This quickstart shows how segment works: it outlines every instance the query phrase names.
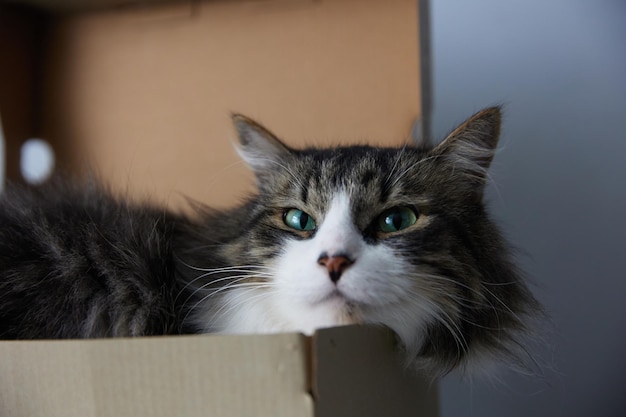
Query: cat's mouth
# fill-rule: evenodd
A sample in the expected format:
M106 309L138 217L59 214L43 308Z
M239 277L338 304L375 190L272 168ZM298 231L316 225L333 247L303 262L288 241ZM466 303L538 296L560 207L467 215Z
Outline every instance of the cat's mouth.
M358 309L358 302L348 297L345 293L338 289L333 290L320 299L316 300L315 305L325 305L334 307L341 310L343 314L350 316L355 316Z
M317 304L322 304L330 302L349 302L348 296L347 298L344 293L337 289L334 289L334 290L325 295L319 299L314 302Z

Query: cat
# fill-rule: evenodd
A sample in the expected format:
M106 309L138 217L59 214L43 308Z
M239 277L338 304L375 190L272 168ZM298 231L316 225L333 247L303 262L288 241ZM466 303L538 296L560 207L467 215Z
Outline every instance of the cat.
M293 150L262 125L238 114L232 117L239 139L238 152L256 175L257 193L233 209L217 210L198 205L194 215L178 214L148 203L138 203L113 193L97 181L54 180L40 187L9 186L0 200L0 339L84 338L196 333L263 333L299 331L308 334L319 328L350 324L367 324L387 326L397 334L409 363L433 373L443 374L483 357L495 357L515 351L531 317L541 308L518 272L503 236L486 211L483 196L489 167L499 138L501 111L496 107L483 109L456 128L439 145L388 147L354 146Z

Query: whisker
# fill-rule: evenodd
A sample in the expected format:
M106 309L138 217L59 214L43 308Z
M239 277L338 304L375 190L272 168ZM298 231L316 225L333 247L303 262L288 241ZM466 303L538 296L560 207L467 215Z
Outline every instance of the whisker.
M185 266L193 270L204 272L221 271L225 271L235 269L248 269L252 270L257 269L264 269L273 270L276 269L270 266L262 265L236 265L223 267L213 268L206 268L194 266L185 262L181 260L181 263Z
M198 276L186 283L176 296L174 301L176 302L182 293L199 281L212 275L219 274L226 274L230 273L247 274L247 276L252 277L272 278L275 275L270 271L274 271L274 268L268 266L258 265L243 265L215 268L204 268L194 267L188 264L184 264L192 269L205 273ZM211 284L224 281L232 278L239 277L236 275L228 275L225 277L209 281ZM204 283L200 288L207 286ZM262 271L261 269L265 269L267 271Z
M231 302L224 303L218 310L213 313L215 317L219 316L220 314L227 315L238 308L242 305L251 303L270 296L271 294L266 291L261 292L251 297L245 295L253 293L266 287L257 287L255 288L249 288L243 290L238 294L240 298L244 298L239 302L235 303Z
M194 296L199 292L206 290L211 289L211 286L220 281L224 281L228 280L229 282L220 287L213 289L212 293L220 292L228 289L237 284L250 279L257 278L257 275L234 275L230 276L209 282L195 289L187 298L184 303L185 304Z
M192 311L212 297L216 296L218 294L235 289L248 288L254 289L265 288L270 288L276 286L272 281L255 282L245 282L246 279L257 278L254 276L243 275L237 277L225 285L213 290L208 294L204 296L193 305L187 312L182 322L185 323ZM207 287L203 286L191 293L185 301L185 304L196 294Z
M264 284L258 285L258 283L252 283L248 288L238 289L237 296L242 300L233 304L232 299L226 302L211 314L214 319L220 315L224 316L230 314L230 312L238 308L244 304L249 304L270 295L270 293L266 291L261 292L253 297L243 297L247 294L258 291L260 289L265 289L272 288L274 285L266 285ZM193 307L194 310L197 306L197 305ZM186 315L185 319L188 317Z
M392 167L389 172L384 181L384 184L388 184L393 175L394 175L400 161L408 145L406 142L400 150L396 158Z
M401 174L399 174L389 188L393 188L400 180L402 180L405 175L409 172L414 169L421 164L431 160L436 159L440 157L439 155L434 155L429 157L421 159L421 160L405 169Z
M515 313L498 297L491 291L487 288L484 287L482 282L480 283L485 292L492 296L504 309L497 308L481 291L466 284L445 276L434 274L420 274L417 276L433 280L437 280L442 281L449 282L456 286L467 289L474 294L478 296L478 300L473 302L479 305L482 302L486 302L495 312L500 311L506 311L513 314ZM446 295L450 296L449 292L446 291ZM446 290L445 287L441 289Z
M211 283L208 283L198 288L197 288L189 294L182 304L185 305L199 292L207 288ZM249 276L245 275L239 276L230 276L223 279L228 279L235 283L249 279ZM183 294L184 289L179 292L174 301L175 302L178 300L179 296ZM188 288L188 286L185 287Z
M300 179L300 176L295 174L290 168L283 164L277 161L270 158L258 158L258 160L260 160L274 164L278 166L287 172L291 177L296 184L302 189L306 188L303 184Z
M423 305L427 305L431 308L424 311L446 327L454 339L456 343L458 351L458 357L461 357L461 352L467 353L469 349L469 345L462 332L459 326L446 311L441 309L437 304L424 297L420 294L410 290L411 295L415 296L419 306Z

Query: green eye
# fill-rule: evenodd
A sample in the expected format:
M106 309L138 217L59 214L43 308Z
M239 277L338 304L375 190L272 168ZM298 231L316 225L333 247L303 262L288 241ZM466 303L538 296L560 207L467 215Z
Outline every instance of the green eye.
M283 218L286 225L296 230L303 231L311 231L316 228L316 224L312 217L303 211L298 209L293 208L285 211Z
M417 219L417 214L413 209L406 207L394 207L382 213L378 220L378 227L380 231L387 233L396 232L407 228L416 223Z

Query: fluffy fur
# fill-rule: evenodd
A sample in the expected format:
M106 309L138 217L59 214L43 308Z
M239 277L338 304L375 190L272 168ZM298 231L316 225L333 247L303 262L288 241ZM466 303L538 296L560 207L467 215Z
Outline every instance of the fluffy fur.
M34 189L10 187L0 201L0 338L70 338L132 336L205 332L240 333L294 331L309 333L320 327L361 323L387 326L396 332L411 363L441 374L476 357L500 355L517 346L516 337L526 329L526 321L539 307L515 268L503 238L486 211L482 199L486 175L497 144L500 122L499 108L489 108L468 119L436 147L383 148L363 146L297 150L289 148L264 127L238 114L232 117L240 139L239 152L255 173L259 192L237 208L221 211L199 207L197 216L185 216L147 205L129 202L92 183L79 186L59 181Z

